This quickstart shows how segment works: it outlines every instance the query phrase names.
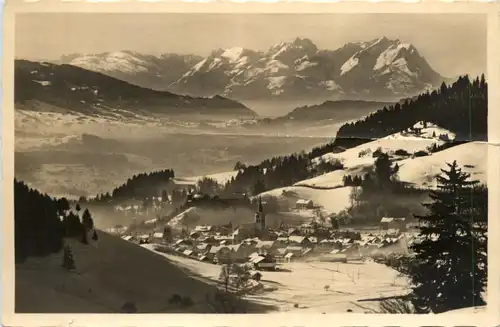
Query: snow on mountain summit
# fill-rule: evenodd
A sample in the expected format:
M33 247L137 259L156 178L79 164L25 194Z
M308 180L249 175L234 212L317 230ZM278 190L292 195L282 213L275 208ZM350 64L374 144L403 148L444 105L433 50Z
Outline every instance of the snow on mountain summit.
M377 59L375 66L374 65L373 70L378 70L392 64L400 53L401 49L409 49L411 46L411 44L404 43L400 43L398 42L397 44L393 44L389 46L386 50L381 53Z
M384 97L392 97L411 96L441 83L442 79L418 53L413 45L397 40L391 40L385 37L381 37L366 42L350 43L335 51L321 50L308 38L297 38L289 42L281 42L272 46L265 52L257 52L239 47L235 47L213 51L209 57L193 67L180 79L171 85L171 91L184 94L209 96L219 94L240 100L271 97L294 98L334 99L353 95L357 97L361 94Z
M227 49L220 55L223 57L228 59L233 62L238 60L244 52L244 49L241 47L235 47Z
M238 46L216 49L205 57L177 55L156 57L141 54L131 51L121 51L90 55L67 55L65 63L100 72L145 87L166 90L175 93L196 96L212 96L218 94L239 100L262 99L266 98L330 100L366 96L372 99L393 99L415 95L439 85L444 79L434 71L413 45L397 39L393 40L381 37L367 41L347 44L336 50L319 49L310 39L297 37L291 40L277 43L271 46L265 51L256 51ZM279 80L279 86L273 82Z
M115 51L117 52L112 52L97 54L85 54L70 61L69 64L93 71L118 71L130 73L143 72L148 70L146 61L143 56L137 53L129 51Z

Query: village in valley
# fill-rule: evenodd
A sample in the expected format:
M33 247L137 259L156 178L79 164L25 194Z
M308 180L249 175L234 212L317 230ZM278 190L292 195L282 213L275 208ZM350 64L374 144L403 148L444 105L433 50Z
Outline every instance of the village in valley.
M144 227L150 226L151 232L127 233L126 229L121 232L114 228L109 231L120 233L123 239L140 244L154 244L154 250L217 264L232 263L252 263L256 269L279 269L279 263L294 261L313 260L336 262L343 262L372 259L379 260L386 259L390 254L403 255L408 254L408 246L414 238L415 230L409 232L406 218L381 217L379 228L373 228L363 232L342 228L323 225L314 218L309 222L294 226L283 225L276 228L267 227L266 223L265 202L259 197L255 215L255 222L235 226L231 224L218 226L206 225L198 225L191 229L184 229L176 236L171 227L155 228L156 219L145 221ZM297 203L297 210L309 212L314 217L313 202L300 199Z
M366 269L370 269L372 263L387 265L392 264L401 257L410 255L409 248L418 233L413 224L407 222L405 217L381 217L379 225L360 229L342 225L335 215L323 216L320 208L314 204L312 200L298 199L295 204L287 213L310 218L301 223L285 223L284 219L277 223L271 223L266 220L266 200L259 196L250 200L256 212L249 222L237 225L231 223L219 225L195 225L189 226L178 223L189 214L189 209L168 221L158 218L147 220L131 228L117 226L107 231L120 235L125 240L166 256L170 260L189 267L193 271L219 282L220 287L232 287L248 295L275 290L276 285L270 288L268 281L278 274L294 274L294 264L304 265L313 264L351 263L367 265ZM187 202L193 208L198 200L202 199L206 196L197 192L194 184L188 190ZM115 210L130 215L141 213L141 205L116 206ZM156 197L147 212L161 211L162 197ZM326 284L316 287L323 291L329 291L331 287L339 288L327 279ZM391 284L399 277L389 272ZM226 282L224 273L228 267L232 267ZM208 275L206 270L207 264L215 266ZM396 292L392 288L381 292L389 292L391 296ZM355 278L339 270L338 274L345 274L347 279ZM364 308L365 313L374 310ZM360 268L356 270L359 278ZM218 275L213 271L221 271Z
M185 313L291 313L439 314L459 311L485 312L488 296L488 153L488 77L486 71L485 17L405 15L379 14L358 19L345 15L265 15L183 15L120 15L94 14L72 19L70 14L39 14L15 20L22 28L16 43L15 78L15 144L14 213L15 313ZM53 40L53 47L32 46L54 34L39 34L48 27L60 31L55 21L70 22L64 35ZM187 30L184 39L164 32ZM443 32L439 39L429 38L439 27ZM155 41L145 48L144 34Z

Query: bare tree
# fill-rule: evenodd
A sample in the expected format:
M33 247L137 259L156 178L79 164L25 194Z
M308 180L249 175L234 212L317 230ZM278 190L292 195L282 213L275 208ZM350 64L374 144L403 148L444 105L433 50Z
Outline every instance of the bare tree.
M411 304L409 302L402 299L385 299L380 302L380 307L381 313L402 314L411 314L415 313L413 308Z

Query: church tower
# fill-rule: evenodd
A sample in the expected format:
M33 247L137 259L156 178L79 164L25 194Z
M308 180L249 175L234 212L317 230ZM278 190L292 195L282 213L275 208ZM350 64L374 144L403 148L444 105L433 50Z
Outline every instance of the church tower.
M262 231L264 230L266 226L265 215L263 208L262 201L260 197L259 196L258 205L258 209L255 215L255 226L258 231Z

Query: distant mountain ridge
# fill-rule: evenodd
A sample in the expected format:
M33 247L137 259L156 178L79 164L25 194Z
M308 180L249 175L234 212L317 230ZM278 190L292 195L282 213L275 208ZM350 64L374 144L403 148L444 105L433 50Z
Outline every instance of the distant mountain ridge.
M340 121L354 119L358 119L362 116L383 108L385 106L395 104L390 102L365 101L357 100L340 100L338 101L326 101L321 104L317 105L298 107L283 117L280 118L284 119L305 120L318 120L335 118Z
M109 76L71 65L33 62L22 60L15 60L15 102L17 106L22 106L26 109L37 110L40 106L33 103L56 110L56 108L88 114L106 114L110 115L139 114L167 114L171 115L190 114L223 115L230 117L255 117L257 114L242 104L238 102L219 96L208 98L199 98L178 95L168 92L164 92L143 88Z
M165 86L174 82L178 79L189 69L204 58L196 55L164 54L157 56L142 54L135 51L124 50L126 51L107 52L96 54L71 54L61 56L60 60L53 62L57 64L68 64L94 71L104 73L112 77L120 79L139 86L156 90L166 90Z
M419 53L414 45L398 40L389 40L386 36L365 42L349 43L336 50L321 50L308 38L298 38L291 42L282 42L271 47L266 51L256 51L239 47L215 50L206 58L190 55L165 55L158 57L143 55L130 51L126 51L96 55L76 55L66 56L61 60L66 63L97 71L149 88L166 90L176 93L194 96L212 96L218 94L239 101L261 99L298 99L331 100L350 99L392 101L404 97L413 96L437 87L446 79L436 72Z

